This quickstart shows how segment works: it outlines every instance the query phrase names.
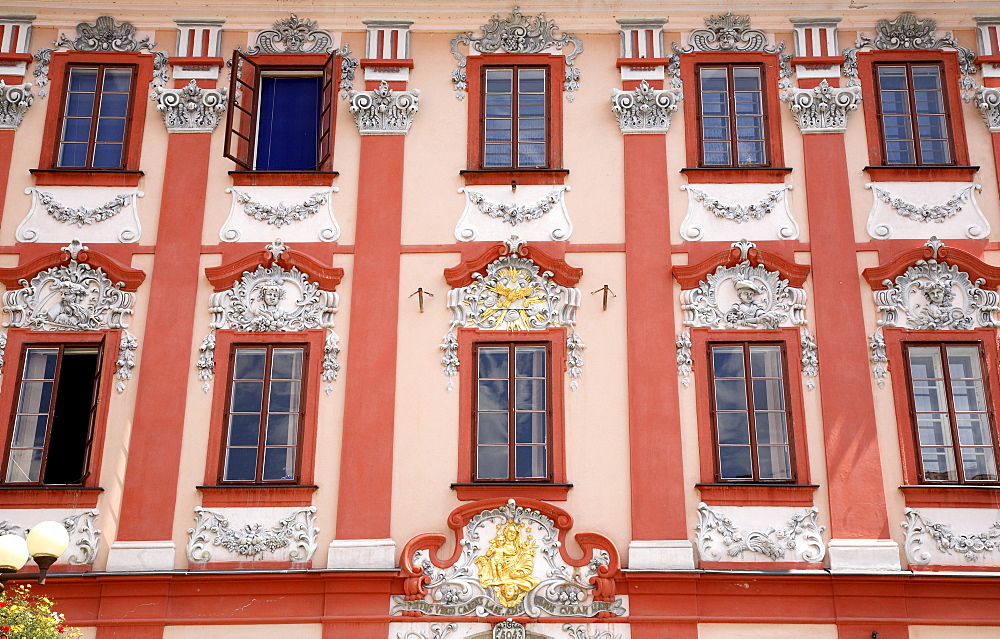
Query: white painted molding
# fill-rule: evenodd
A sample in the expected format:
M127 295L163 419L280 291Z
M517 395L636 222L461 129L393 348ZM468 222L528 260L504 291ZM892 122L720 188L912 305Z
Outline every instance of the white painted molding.
M567 186L555 185L482 185L462 188L457 191L465 194L465 206L453 234L460 241L504 241L515 232L523 241L564 241L570 239L573 229L566 205L566 193L571 189Z
M76 238L84 242L103 243L137 243L142 235L138 207L138 199L144 196L143 191L133 188L81 186L49 186L40 188L29 187L25 191L25 195L31 195L31 205L26 215L15 231L15 237L20 242L45 243L64 243Z
M735 238L745 238L749 240L793 240L799 237L800 229L791 212L788 192L792 186L779 184L699 184L681 186L688 194L689 201L687 214L681 224L680 231L682 238L691 241L731 241Z
M897 571L901 570L899 547L897 543L889 539L831 539L827 544L827 553L829 560L830 570L834 572L876 572Z
M633 540L629 542L628 553L628 569L640 571L677 570L693 570L696 566L693 542L686 540Z
M176 551L175 542L168 540L163 541L117 541L113 543L109 551L108 560L106 570L110 572L136 572L173 570Z
M232 203L229 215L219 231L219 237L224 242L269 242L278 235L286 242L334 242L340 238L341 230L335 218L332 206L333 194L340 190L336 187L319 188L315 187L247 186L226 188L226 192L232 195Z
M875 239L924 239L932 235L946 239L979 239L988 237L992 228L978 205L976 194L981 188L978 184L957 182L879 182L865 184L872 192L873 200L866 227L869 235Z
M328 551L327 568L333 570L396 570L395 557L396 546L392 539L354 539L350 540L334 540L330 543Z

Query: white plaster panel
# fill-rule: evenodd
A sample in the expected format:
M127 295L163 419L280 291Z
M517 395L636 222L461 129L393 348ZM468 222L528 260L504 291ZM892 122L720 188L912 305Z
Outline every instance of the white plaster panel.
M297 639L320 639L323 635L323 624L267 624L245 625L221 625L203 626L191 625L165 626L162 639L204 639L208 637L215 639L274 639L274 637L285 637Z
M47 186L26 189L25 193L31 196L30 208L15 232L16 239L21 242L67 243L76 237L85 243L132 243L140 241L141 227L138 214L138 199L145 194L133 187Z
M195 527L188 530L187 555L191 562L222 561L309 561L316 550L316 538L318 531L314 524L315 508L271 507L219 507L208 509L195 509ZM234 543L219 542L225 538Z
M779 184L693 184L680 187L688 192L688 210L679 230L684 239L694 241L734 241L743 238L750 240L793 240L799 237L800 229L790 210L790 186ZM756 217L752 211L765 211Z
M991 228L976 200L976 194L980 189L979 185L959 182L879 182L866 184L872 195L872 206L867 223L867 231L873 239L926 239L933 235L943 239L985 238L989 235Z
M805 637L812 639L838 639L838 627L833 624L698 624L698 639L801 639Z
M569 240L573 229L565 203L565 195L570 187L557 185L500 185L478 185L458 190L465 195L466 203L455 230L455 237L460 241L502 241L514 234L527 241Z
M632 540L629 545L626 565L631 570L689 570L696 568L694 546L689 540Z
M918 565L925 564L967 566L1000 566L1000 509L992 508L921 508L907 510L906 520L902 523L906 534L904 546L909 563Z
M708 506L708 510L727 519L728 523L717 516L707 515L705 510L699 508L698 550L701 561L744 562L813 562L822 561L826 551L822 536L823 527L817 525L815 516L809 517L810 509L802 507ZM792 525L793 518L798 518L798 525Z
M327 569L354 570L395 570L395 542L391 539L360 539L339 540L335 539L329 544Z
M895 541L888 539L831 539L828 544L829 567L832 572L846 572L897 571L901 569L899 554L899 548Z
M287 243L298 242L333 242L340 238L341 231L334 215L332 204L333 194L339 190L335 187L240 186L226 189L232 196L232 203L229 215L219 232L220 239L225 242L269 242L279 237Z
M69 548L56 560L56 565L92 565L96 557L100 536L97 520L99 513L98 509L77 509L55 508L53 509L7 509L0 512L0 531L8 532L24 536L34 526L43 521L53 521L65 525L70 536Z
M175 544L168 540L156 540L152 541L116 541L109 550L106 568L107 572L140 572L173 569L176 549Z

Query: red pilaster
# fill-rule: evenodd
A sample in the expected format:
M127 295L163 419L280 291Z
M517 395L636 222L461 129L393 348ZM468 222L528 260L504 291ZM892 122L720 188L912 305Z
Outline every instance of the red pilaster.
M211 133L184 133L169 135L163 194L160 210L153 272L149 284L149 304L142 350L134 423L132 428L118 535L119 540L138 541L171 539L184 422L187 381L192 373L187 348L193 341L193 319L198 301L197 290L200 275L199 260L207 184L206 168L209 164Z
M677 376L673 354L675 348L672 280L670 276L670 239L666 205L668 194L665 134L634 134L624 136L625 240L629 421L631 468L631 502L632 538L636 540L687 540L684 513L684 497Z
M399 301L399 270L400 264L404 135L368 135L361 138L357 216L351 306L351 324L349 333L342 449L336 534L337 539L382 539L389 538L392 472L392 459L396 382L397 321Z
M12 159L15 130L0 130L0 220L2 220L9 177Z
M873 400L870 388L870 371L857 261L844 135L839 133L803 134L807 205L809 213L817 345L821 363L819 392L821 397L827 465L832 539L888 539L889 532Z

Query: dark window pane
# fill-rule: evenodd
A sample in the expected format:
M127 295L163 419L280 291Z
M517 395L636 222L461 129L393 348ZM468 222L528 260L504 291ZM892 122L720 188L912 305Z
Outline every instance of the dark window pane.
M67 97L66 111L65 115L68 117L72 116L83 117L90 118L93 114L93 108L95 96L93 93L70 93Z
M129 94L113 94L103 93L100 102L99 116L103 118L106 117L115 117L122 118L127 115L127 111Z
M266 448L264 456L263 481L271 481L294 480L295 458L295 453L296 449L293 447Z
M545 412L532 412L528 413L519 413L516 415L515 438L515 443L520 444L545 444L547 440L547 416Z
M126 93L130 92L132 71L131 69L105 69L102 91L105 93L111 92Z
M542 379L517 379L515 382L515 410L545 410L546 406L546 380Z
M118 143L123 141L125 136L125 129L126 121L122 118L101 118L98 122L98 127L96 137L96 142L111 142Z
M257 453L257 447L252 448L229 448L227 451L227 460L224 475L224 479L230 481L253 481L256 475Z
M507 466L508 458L508 450L507 446L481 446L477 447L477 478L482 479L506 479L508 476Z
M787 446L758 446L758 461L759 475L761 479L787 479L791 478L789 454Z
M721 380L717 379L715 382L715 399L716 409L721 411L742 410L746 410L747 406L746 386L744 380Z
M512 87L513 69L486 69L486 93L511 93Z
M297 444L298 432L298 422L299 414L272 414L268 415L266 438L265 445L272 446L293 446Z
M300 381L272 381L270 385L268 408L269 412L275 413L299 412Z
M263 380L264 378L266 355L266 349L251 349L241 348L236 351L234 379L243 380Z
M723 378L744 378L744 356L742 347L736 346L718 346L712 348L713 364L713 372L716 379Z
M720 474L722 479L752 479L751 462L751 450L749 446L721 446L719 451L720 461Z
M501 380L479 380L479 389L478 410L506 410L509 404L508 393L509 382L505 379Z
M958 480L958 476L954 458L954 451L950 448L922 448L921 453L924 476L925 479L931 481L950 481L954 482Z
M521 479L543 478L547 476L546 459L546 448L543 446L525 446L517 445L515 452L515 465L516 469L515 478Z
M98 69L92 68L70 67L69 91L80 92L92 92L96 91L96 86L98 73Z
M251 413L252 412L259 413L262 407L263 389L263 382L235 381L232 385L231 412Z
M716 415L718 434L718 441L719 445L736 444L749 445L750 441L749 424L748 417L746 412L721 412Z
M120 167L122 162L122 154L123 146L120 144L97 144L95 148L93 164L94 168L111 168Z
M546 370L545 359L546 351L544 347L516 347L515 352L515 375L518 377L527 377L544 378L546 375Z
M302 376L303 349L274 349L272 356L272 365L271 376L272 380L301 380Z
M508 444L509 424L508 412L480 412L477 417L478 421L478 435L477 440L479 444L486 445L504 445Z
M319 122L322 85L322 77L283 77L263 76L261 80L258 122L256 166L257 170L313 170L317 168L318 154Z
M259 434L260 416L257 412L253 414L234 414L230 416L230 424L228 446L257 446L259 441Z

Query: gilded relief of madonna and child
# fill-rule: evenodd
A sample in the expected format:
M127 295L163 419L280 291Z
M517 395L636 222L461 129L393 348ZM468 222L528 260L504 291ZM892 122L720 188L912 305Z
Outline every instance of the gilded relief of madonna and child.
M478 570L480 584L485 588L492 587L500 603L508 608L516 606L530 590L539 584L540 580L532 576L534 565L534 558L537 547L529 533L526 540L522 538L522 528L526 525L507 520L506 524L497 525L497 533L482 556L476 558L475 563Z

